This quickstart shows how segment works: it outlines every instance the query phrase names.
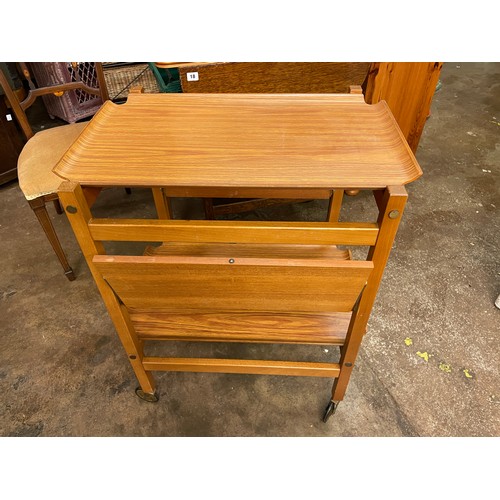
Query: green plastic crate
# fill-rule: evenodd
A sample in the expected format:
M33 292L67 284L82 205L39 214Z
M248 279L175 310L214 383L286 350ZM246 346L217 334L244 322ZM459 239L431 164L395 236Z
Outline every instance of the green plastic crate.
M149 65L158 83L159 89L161 92L178 93L182 92L182 89L180 80L180 76L178 68L158 68L155 64L150 62Z

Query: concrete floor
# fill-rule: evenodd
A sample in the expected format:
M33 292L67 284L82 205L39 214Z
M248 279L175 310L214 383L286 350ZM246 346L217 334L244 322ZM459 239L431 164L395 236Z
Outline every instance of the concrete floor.
M51 211L56 229L78 278L68 283L16 181L0 187L0 253L3 257L0 278L0 436L500 436L500 327L500 312L493 304L500 291L499 243L500 113L500 63L446 63L441 73L442 87L436 94L417 155L425 176L408 186L409 201L348 390L334 417L325 425L320 418L330 395L331 381L325 379L221 374L159 373L156 377L161 401L152 405L135 397L136 381L65 216ZM97 214L102 207L135 217L154 213L149 191L135 189L129 197L121 190L106 191L96 208ZM251 217L321 220L327 210L324 203L315 201L259 212ZM171 352L229 354L232 349L255 357L270 349L256 346L189 346L185 349L173 344ZM271 349L277 355L326 360L336 349L285 346ZM343 218L370 214L369 198L363 194L347 200ZM177 200L174 208L179 217L197 217L200 207L192 201Z

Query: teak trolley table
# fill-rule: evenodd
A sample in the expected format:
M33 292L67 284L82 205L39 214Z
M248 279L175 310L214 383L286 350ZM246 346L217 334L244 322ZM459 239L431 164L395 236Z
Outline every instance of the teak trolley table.
M124 106L106 102L53 170L64 179L58 194L139 382L138 395L146 400L157 401L153 370L334 377L332 396L324 415L325 422L343 398L407 198L403 185L417 179L422 172L386 104L366 105L362 95L170 94L131 94ZM199 197L265 197L299 199L330 199L326 222L187 221L170 219L169 198L178 196ZM144 348L150 340L319 344L340 345L339 363L237 359L171 358L148 356ZM94 219L90 209L102 186L152 187L158 219ZM373 223L337 221L345 189L372 190L379 214ZM159 242L139 255L106 255L104 241ZM367 260L352 260L350 250L341 250L336 246L369 246Z

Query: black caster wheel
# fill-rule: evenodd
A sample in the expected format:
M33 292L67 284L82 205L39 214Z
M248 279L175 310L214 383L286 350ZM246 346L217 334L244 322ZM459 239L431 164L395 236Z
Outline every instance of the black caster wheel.
M323 417L323 422L326 423L330 417L334 414L337 408L338 404L332 401L331 400L325 410Z
M151 394L152 393L145 393L139 386L135 391L136 394L139 398L144 400L148 402L156 402L160 399L159 398L156 392Z

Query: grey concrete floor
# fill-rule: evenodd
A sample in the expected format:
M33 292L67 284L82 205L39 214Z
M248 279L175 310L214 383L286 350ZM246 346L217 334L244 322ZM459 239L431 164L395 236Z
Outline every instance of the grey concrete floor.
M0 420L0 436L500 436L500 312L493 304L500 291L500 192L500 63L445 63L440 82L417 154L425 176L408 186L409 200L346 397L329 423L321 423L322 412L330 397L331 381L325 379L242 375L180 373L156 374L160 401L154 405L138 399L133 392L138 385L65 216L51 211L56 229L78 278L68 283L16 181L0 187ZM221 356L233 351L255 357L266 351L280 355L325 360L336 352L326 346L306 347L282 347L173 345L170 352L206 353ZM105 207L123 215L146 216L154 214L150 192L136 189L128 196L121 190L107 190L96 205L96 214ZM254 213L247 217L322 220L327 209L323 202L313 201ZM371 200L362 193L358 197L348 198L341 218L372 217ZM202 213L196 201L176 200L174 207L178 217L197 217Z

